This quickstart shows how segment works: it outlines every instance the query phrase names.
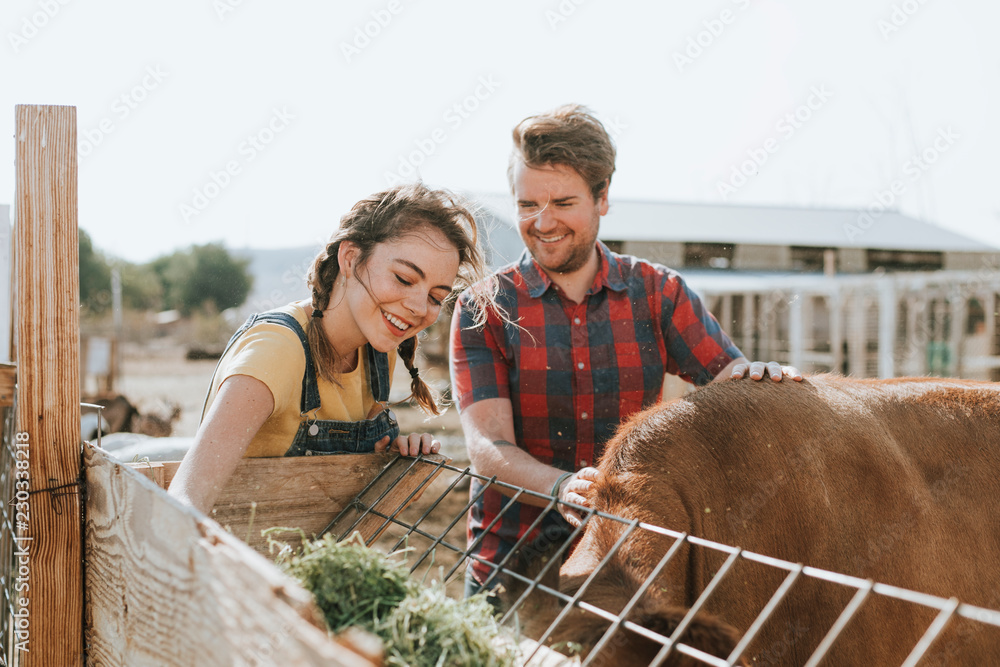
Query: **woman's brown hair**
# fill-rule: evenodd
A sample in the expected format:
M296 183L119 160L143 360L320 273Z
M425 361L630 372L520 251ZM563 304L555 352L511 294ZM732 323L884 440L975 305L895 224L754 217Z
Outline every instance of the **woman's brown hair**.
M313 262L308 277L313 309L322 312L328 308L332 289L340 271L338 252L342 243L347 240L359 249L358 269L363 268L377 245L425 227L431 227L440 231L459 252L459 270L452 296L478 282L482 285L490 282L480 280L485 276L486 266L473 214L460 198L445 190L433 190L420 183L399 186L372 195L356 203L341 219L339 228ZM414 364L417 343L415 335L400 344L397 352L411 375L411 395L426 413L437 415L442 411L433 393L419 375ZM307 335L318 373L327 380L336 383L337 354L324 332L320 321L312 317L307 327ZM483 318L492 307L492 299L486 288L475 291L472 295Z

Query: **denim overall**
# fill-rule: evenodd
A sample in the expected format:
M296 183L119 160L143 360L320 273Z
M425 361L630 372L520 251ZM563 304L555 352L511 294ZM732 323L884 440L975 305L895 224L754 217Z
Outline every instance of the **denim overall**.
M368 344L364 348L365 357L363 361L366 365L373 397L382 407L381 411L373 417L358 421L321 420L314 418L321 404L316 374L306 334L297 320L288 313L271 311L270 312L252 314L231 339L227 345L223 355L229 350L238 338L254 324L264 322L282 325L294 331L302 344L305 355L305 371L302 381L302 392L300 410L303 419L291 444L284 456L300 456L355 453L373 453L375 444L386 436L390 436L390 446L399 434L399 429L394 414L387 406L390 379L387 353L378 352Z

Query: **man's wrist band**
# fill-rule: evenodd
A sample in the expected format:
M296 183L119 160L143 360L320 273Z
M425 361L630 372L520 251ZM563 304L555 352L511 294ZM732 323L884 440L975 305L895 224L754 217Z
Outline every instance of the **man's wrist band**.
M553 487L549 495L558 498L559 489L562 483L568 478L574 475L574 472L565 472L559 477L553 486Z

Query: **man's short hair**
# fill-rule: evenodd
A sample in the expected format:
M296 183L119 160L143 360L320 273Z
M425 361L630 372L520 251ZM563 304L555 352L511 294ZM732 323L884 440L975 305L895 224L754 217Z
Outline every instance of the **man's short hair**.
M520 160L528 167L535 168L559 164L573 168L589 186L595 202L609 184L615 168L616 149L604 126L587 107L576 104L561 106L545 113L529 117L521 121L513 130L513 146L508 169L508 180L513 192L513 166Z

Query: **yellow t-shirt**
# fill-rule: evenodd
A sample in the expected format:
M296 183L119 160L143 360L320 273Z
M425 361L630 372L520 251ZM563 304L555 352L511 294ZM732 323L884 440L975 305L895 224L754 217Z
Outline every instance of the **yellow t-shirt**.
M273 411L251 442L245 457L282 457L291 445L300 424L305 418L300 415L302 381L305 370L305 354L299 338L291 329L275 323L258 323L245 332L222 357L212 383L206 409L212 404L222 383L233 375L246 375L259 380L267 386L274 400ZM318 411L309 414L309 419L356 421L366 419L375 401L371 391L362 348L356 369L338 376L340 387L317 376L321 405ZM296 302L275 310L291 314L306 330L307 320L305 308ZM394 350L389 354L390 378L396 359L396 354Z

